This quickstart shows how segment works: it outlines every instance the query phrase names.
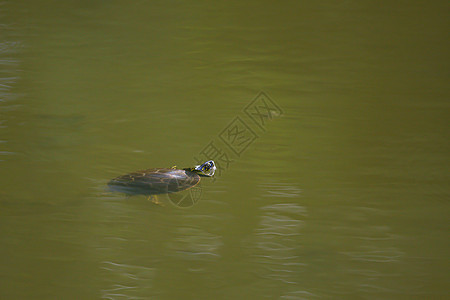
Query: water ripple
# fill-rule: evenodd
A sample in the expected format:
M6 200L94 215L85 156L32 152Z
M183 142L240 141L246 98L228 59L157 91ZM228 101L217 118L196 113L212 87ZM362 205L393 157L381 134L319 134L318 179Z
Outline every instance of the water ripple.
M221 237L210 233L202 229L191 227L182 227L176 231L174 239L169 243L168 247L171 251L172 255L180 257L187 260L208 260L220 258L218 251L223 243Z
M148 297L141 297L138 295L152 295L151 290L156 271L156 269L147 267L127 264L122 264L109 261L104 261L100 264L103 271L108 273L111 282L108 288L102 290L102 299L148 299Z
M278 197L293 198L297 197L301 194L301 190L297 187L288 184L282 183L262 183L264 184L260 184L260 186L263 190L263 197Z
M7 112L16 110L21 105L11 105L10 102L18 97L18 94L13 90L15 85L19 78L16 74L19 72L18 67L20 61L12 56L18 53L23 43L16 41L2 41L0 44L0 101L1 105L0 108L0 112L7 116ZM1 149L0 156L11 155L15 154L14 152ZM8 126L3 124L10 120L6 117L6 120L0 120L0 128L7 128ZM0 142L6 142L5 140ZM4 161L1 158L0 161ZM5 25L4 29L6 29Z
M264 279L260 282L270 281L274 281L285 285L285 299L299 299L299 295L309 295L308 291L292 291L292 287L300 285L299 274L302 273L307 265L298 254L300 249L299 240L306 215L306 209L298 204L292 203L279 203L260 207L261 214L259 223L251 239L246 247L255 264L255 272L258 277ZM270 284L266 282L261 288L264 288Z

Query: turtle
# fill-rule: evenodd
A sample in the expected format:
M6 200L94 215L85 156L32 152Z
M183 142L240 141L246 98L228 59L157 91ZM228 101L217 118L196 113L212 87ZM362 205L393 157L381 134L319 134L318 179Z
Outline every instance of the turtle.
M144 195L148 196L148 200L152 200L156 204L160 204L156 195L173 193L189 189L200 183L201 177L212 177L216 171L216 166L213 160L209 160L200 165L194 167L179 169L175 166L171 168L153 168L134 172L119 176L111 180L108 184L109 187L112 191L125 193L127 195Z

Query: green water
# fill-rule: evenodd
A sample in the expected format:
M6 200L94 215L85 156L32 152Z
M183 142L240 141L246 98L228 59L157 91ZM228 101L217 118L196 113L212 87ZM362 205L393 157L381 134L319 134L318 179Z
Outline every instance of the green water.
M443 299L449 297L449 91L449 5L447 1L362 1L293 1L289 2L231 1L224 3L184 1L2 1L0 5L0 299ZM106 190L107 181L122 174L151 167L191 166L203 158L206 151L220 166L215 179L202 179L201 197L181 208L166 198L163 206L157 206L142 196L129 197ZM278 109L266 111L260 102L252 102L262 90ZM245 113L247 105L267 113L262 117ZM236 128L246 129L246 135L230 135Z

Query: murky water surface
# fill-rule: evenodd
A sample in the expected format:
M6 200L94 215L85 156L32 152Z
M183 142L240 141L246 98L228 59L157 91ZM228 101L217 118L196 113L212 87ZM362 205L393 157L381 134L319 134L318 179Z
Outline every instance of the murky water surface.
M449 74L448 1L380 1L372 3L358 1L292 2L229 1L223 4L206 2L96 1L3 1L0 6L0 299L345 299L444 298L449 296ZM176 198L163 197L164 206L155 205L142 196L127 197L106 190L108 180L125 173L152 167L190 166L212 157L220 165L215 180L204 178L200 187Z

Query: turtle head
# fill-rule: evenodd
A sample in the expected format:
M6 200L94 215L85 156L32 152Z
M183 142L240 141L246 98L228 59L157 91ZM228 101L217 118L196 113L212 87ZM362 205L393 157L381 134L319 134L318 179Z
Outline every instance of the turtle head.
M194 172L201 176L207 177L211 177L214 175L216 168L215 164L213 160L209 160L200 165L195 166L192 170Z

